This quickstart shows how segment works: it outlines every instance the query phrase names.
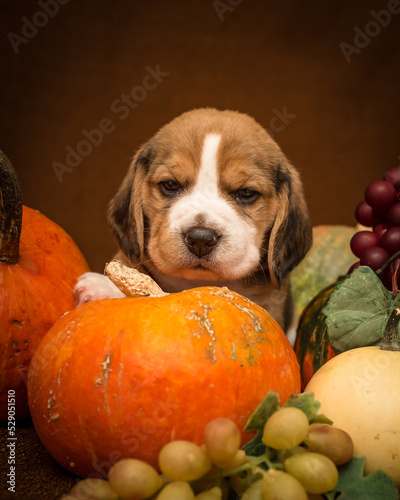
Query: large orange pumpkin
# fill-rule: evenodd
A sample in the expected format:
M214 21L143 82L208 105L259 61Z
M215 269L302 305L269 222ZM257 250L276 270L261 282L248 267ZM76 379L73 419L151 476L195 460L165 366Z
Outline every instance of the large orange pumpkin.
M4 154L0 151L0 346L0 420L7 420L7 398L10 393L16 404L15 409L17 418L24 418L28 413L26 386L27 372L32 356L41 340L51 327L62 314L74 307L73 286L78 276L89 270L87 263L73 240L56 224L37 211L22 205L18 184L15 173Z
M32 418L39 437L52 456L63 466L81 476L94 473L105 475L113 462L123 457L136 457L156 466L158 453L164 444L175 439L187 439L201 444L204 426L215 417L230 417L242 430L249 417L269 390L278 391L283 404L290 394L300 392L300 373L295 354L281 328L267 312L247 299L225 288L203 287L161 297L106 299L84 304L60 319L47 334L35 355L29 372L28 391ZM247 434L243 436L243 443L253 436Z

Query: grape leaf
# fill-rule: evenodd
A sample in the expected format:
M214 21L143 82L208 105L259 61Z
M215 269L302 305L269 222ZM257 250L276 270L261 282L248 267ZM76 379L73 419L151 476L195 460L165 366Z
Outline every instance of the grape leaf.
M379 345L382 339L385 326L389 316L393 309L400 304L400 298L398 294L393 301L392 293L386 289L376 274L368 266L360 266L336 286L322 312L326 317L327 331L330 343L337 354L347 350L370 345Z
M332 421L322 414L320 416L318 413L321 406L321 403L314 398L314 394L310 392L294 395L290 395L284 407L295 407L302 410L304 412L311 423L317 422L322 423L332 424Z
M265 424L269 417L279 408L280 398L278 393L273 391L269 391L265 397L261 402L253 414L249 418L243 431L263 430Z
M266 451L266 447L262 441L263 432L258 430L254 438L243 446L242 449L245 451L246 455L253 456L257 457L263 455Z
M243 449L246 453L246 455L259 456L265 453L266 447L262 442L263 429L266 421L279 408L280 398L278 393L273 391L268 391L268 393L248 420L244 429L244 431L252 431L256 430L257 432L254 438L243 446Z
M250 417L244 428L245 431L252 431L256 430L257 432L254 438L246 444L243 448L247 455L259 456L266 452L266 448L262 441L263 430L266 422L273 413L279 409L280 398L278 393L273 391L269 391L255 411ZM314 397L313 393L308 392L295 395L291 395L283 407L295 407L301 409L306 415L310 422L318 422L331 424L333 422L323 415L318 414L321 405Z
M339 480L334 490L322 495L328 500L399 500L399 491L396 484L387 474L380 470L378 470L366 476L363 475L365 461L365 457L354 457L343 466L338 467L339 471Z

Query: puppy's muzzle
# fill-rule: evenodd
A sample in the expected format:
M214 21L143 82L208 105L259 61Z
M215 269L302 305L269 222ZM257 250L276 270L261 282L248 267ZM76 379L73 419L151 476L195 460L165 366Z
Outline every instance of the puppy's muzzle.
M200 258L212 252L217 245L220 239L220 235L216 231L212 229L197 227L193 227L183 234L184 240L185 243L190 252Z

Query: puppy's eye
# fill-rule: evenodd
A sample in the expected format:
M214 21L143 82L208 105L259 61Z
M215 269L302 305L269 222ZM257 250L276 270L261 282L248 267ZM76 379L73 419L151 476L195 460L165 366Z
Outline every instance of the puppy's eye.
M182 189L182 188L178 182L171 180L167 180L165 181L161 181L159 184L160 191L165 195L168 196L172 196L179 193Z
M261 194L259 192L251 188L243 188L238 190L233 193L233 196L238 203L245 204L251 204L255 202Z

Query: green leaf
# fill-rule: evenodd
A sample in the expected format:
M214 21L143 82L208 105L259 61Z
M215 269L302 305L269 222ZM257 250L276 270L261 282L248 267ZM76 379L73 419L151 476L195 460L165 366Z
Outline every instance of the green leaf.
M280 398L278 393L273 391L269 391L265 397L261 402L253 414L251 415L244 428L245 431L252 431L256 430L257 432L254 438L243 446L243 449L247 455L259 456L265 453L266 447L262 442L263 431L265 423L272 414L279 409Z
M243 446L242 449L245 451L246 455L253 456L259 456L263 455L266 451L266 447L262 441L263 432L258 430L254 438Z
M311 423L315 422L332 424L332 421L323 415L318 415L319 410L322 404L314 398L314 394L312 392L308 392L290 396L289 397L284 407L296 407L304 412Z
M269 417L279 408L280 398L278 393L273 391L269 391L265 397L261 402L253 414L251 415L244 428L244 431L263 430L265 424Z
M343 466L338 467L339 471L339 480L334 490L323 495L328 500L399 500L399 492L396 483L386 474L382 471L378 470L366 476L363 475L365 461L365 457L354 457Z
M330 343L336 352L343 352L347 350L370 345L379 345L382 339L385 325L392 310L400 300L398 296L393 300L391 292L387 290L374 272L369 267L361 266L336 286L322 312L326 315L327 330Z

